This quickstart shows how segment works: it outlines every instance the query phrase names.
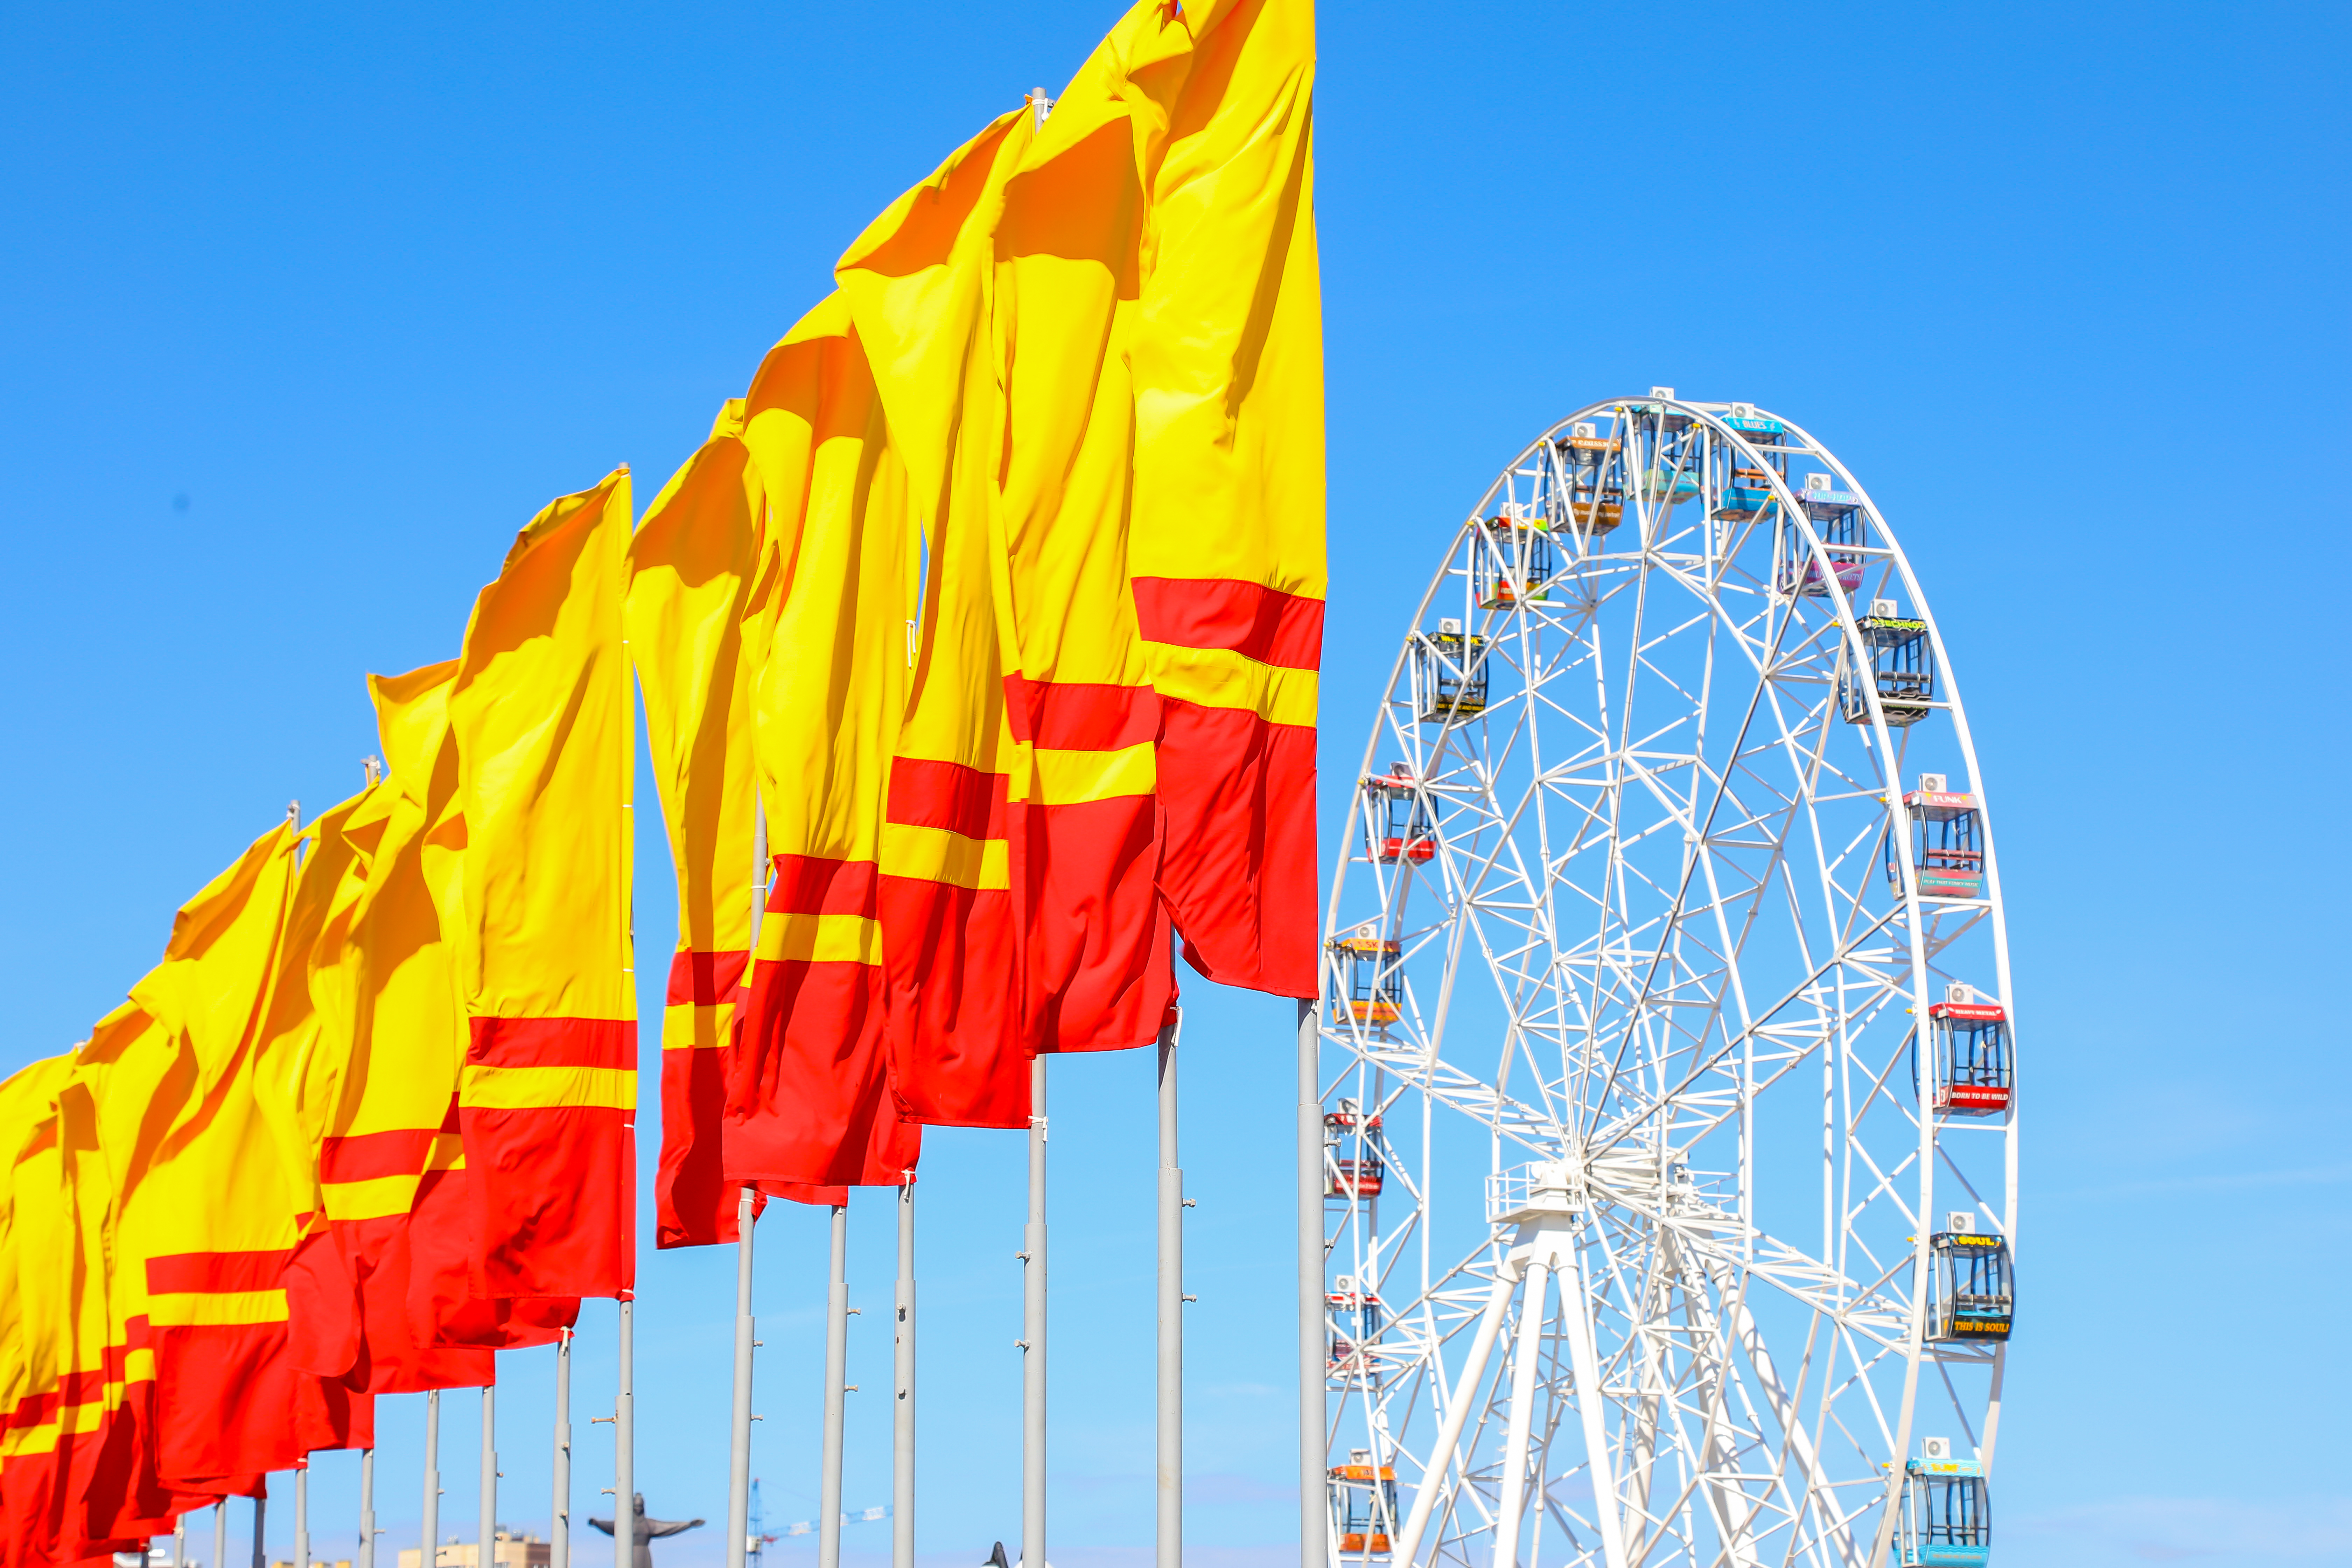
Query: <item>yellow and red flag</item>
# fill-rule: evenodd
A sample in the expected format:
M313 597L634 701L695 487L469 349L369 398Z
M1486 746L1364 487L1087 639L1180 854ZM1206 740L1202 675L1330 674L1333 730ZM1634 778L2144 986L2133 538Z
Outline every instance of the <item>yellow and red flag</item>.
M1326 577L1322 343L1313 198L1312 110L1316 47L1312 0L1199 0L1155 24L1166 45L1138 48L1121 73L1122 91L1163 103L1165 120L1139 140L1150 190L1131 353L1137 411L1129 567L1149 679L1160 700L1158 779L1164 829L1159 883L1186 939L1188 958L1213 980L1297 997L1316 994L1315 719ZM1181 27L1192 35L1181 76L1159 58Z
M84 1106L64 1095L72 1075L68 1058L7 1108L17 1145L10 1175L12 1215L8 1253L15 1268L5 1286L15 1298L22 1392L10 1408L0 1449L0 1494L5 1498L5 1549L9 1562L68 1562L108 1553L132 1542L109 1533L112 1512L94 1529L82 1496L98 1478L104 1458L109 1402L106 1270L108 1194Z
M194 1076L194 1064L173 1034L135 1004L126 1003L100 1022L75 1055L70 1079L59 1089L60 1106L74 1105L100 1157L98 1170L84 1161L81 1169L107 1187L107 1412L102 1457L84 1493L93 1535L142 1538L168 1530L171 1517L208 1503L214 1492L249 1492L260 1485L259 1476L228 1479L226 1484L202 1489L167 1487L157 1469L156 1361L150 1329L144 1259L132 1251L125 1221L156 1148L176 1120Z
M1131 15L1088 61L1027 147L1007 186L996 232L992 316L1004 424L995 514L1001 550L999 621L1010 727L1018 744L1008 780L1007 826L1025 1037L1034 1050L1081 1050L1139 1046L1156 1036L1173 997L1167 915L1155 886L1159 856L1155 745L1159 716L1127 581L1136 411L1129 376L1146 193L1137 164L1129 105L1117 94L1117 43L1144 23L1145 7Z
M131 1000L166 1030L183 1061L175 1069L185 1091L119 1217L125 1254L142 1259L156 1371L157 1469L163 1482L196 1490L226 1490L233 1479L289 1467L312 1449L371 1445L373 1404L340 1383L302 1373L286 1352L289 1311L286 1272L299 1236L299 1189L255 1096L256 1055L281 949L299 836L288 825L265 836L179 911L163 963L134 989Z
M898 722L914 616L906 472L889 445L872 375L843 301L835 295L804 317L766 357L746 398L744 437L763 489L767 521L751 631L753 741L766 810L772 874L726 1114L722 1174L727 1182L889 1184L916 1163L920 1129L902 1120L889 1092L877 901L877 860L887 765Z
M475 1295L489 1298L621 1296L634 1286L635 1022L629 918L634 719L622 618L631 511L629 474L622 468L592 489L552 501L521 531L497 580L478 595L446 701L465 846L458 852L462 919L451 935L470 1038L458 1094L467 1180L476 1212Z
M486 1299L473 1294L478 1218L467 1181L457 1098L469 1038L446 931L463 926L462 856L466 839L446 703L457 660L370 680L390 787L383 828L369 848L363 824L352 828L366 863L365 880L312 958L312 994L348 1065L333 1125L320 1149L322 1196L331 1222L343 1236L359 1297L372 1385L378 1393L488 1383L489 1360L475 1351L550 1344L576 1320L578 1298Z
M845 253L835 273L867 354L922 530L922 592L904 713L890 768L880 842L878 893L894 1096L906 1115L929 1124L1018 1128L1031 1116L1027 1057L1022 1032L1006 822L1006 782L1016 752L1005 701L996 602L992 489L1004 426L992 338L992 241L1007 179L1034 134L1034 120L1024 110L1001 117L886 211Z
M648 742L677 875L680 936L669 970L662 1036L662 1150L656 1182L656 1245L665 1247L734 1241L740 1185L725 1181L721 1160L727 1087L735 1061L740 1013L748 994L752 900L767 880L757 856L758 776L751 742L751 686L757 673L747 656L743 625L759 561L763 492L743 436L744 400L733 398L720 411L706 441L651 504L631 542L626 626L645 701ZM769 1184L777 1194L809 1203L845 1203L845 1188Z

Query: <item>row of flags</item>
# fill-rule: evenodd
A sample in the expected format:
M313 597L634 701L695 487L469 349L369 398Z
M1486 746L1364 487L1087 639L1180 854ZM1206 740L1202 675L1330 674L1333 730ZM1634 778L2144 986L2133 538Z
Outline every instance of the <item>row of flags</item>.
M162 962L79 1047L0 1082L0 1566L22 1568L138 1550L181 1511L246 1494L320 1448L372 1447L373 1395L492 1383L495 1351L554 1342L588 1299L634 1290L636 1042L631 898L635 669L678 887L679 936L665 990L656 1244L733 1241L740 1191L813 1204L913 1179L924 1124L1025 1129L1034 1056L1146 1044L1173 1010L1172 937L1208 978L1289 996L1315 994L1314 716L1324 581L1321 347L1312 202L1310 0L1143 0L1108 36L1061 97L1000 116L876 219L839 261L835 289L786 333L635 525L626 468L534 517L475 606L457 659L370 682L384 762L359 795L265 835L180 911Z
M362 792L302 826L289 816L179 910L162 961L80 1045L0 1084L0 1549L11 1568L139 1551L183 1511L265 1489L265 1478L321 1449L372 1447L374 1395L493 1383L495 1351L552 1342L574 1322L582 1298L627 1291L633 1267L635 1037L626 793L633 762L632 692L621 637L630 500L625 472L534 518L475 607L459 658L372 684L386 766Z
M1174 1007L1171 932L1209 979L1297 997L1315 994L1314 714L1324 585L1320 310L1312 209L1313 18L1307 0L1154 1L1129 11L1048 111L1039 101L996 119L875 219L837 263L835 289L785 334L650 509L632 542L628 621L681 898L664 1032L658 1239L664 1247L733 1240L739 1193L840 1203L845 1186L908 1180L924 1125L1026 1128L1033 1056L1148 1044Z

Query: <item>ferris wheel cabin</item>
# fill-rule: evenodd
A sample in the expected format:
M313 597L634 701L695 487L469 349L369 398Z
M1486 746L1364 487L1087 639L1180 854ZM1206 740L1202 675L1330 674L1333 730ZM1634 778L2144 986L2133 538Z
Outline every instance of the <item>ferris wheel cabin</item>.
M1771 510L1775 504L1773 470L1733 464L1712 514L1720 521L1753 521ZM1751 405L1735 404L1724 425L1770 452L1786 434L1781 421L1759 414ZM1785 459L1775 455L1766 459L1777 467L1785 466Z
M1419 783L1403 763L1397 763L1388 774L1371 775L1361 782L1366 799L1367 849L1370 859L1391 865L1402 861L1424 863L1433 858L1435 846L1434 829Z
M1957 1211L1948 1215L1948 1229L1930 1235L1929 1255L1931 1273L1926 1339L1930 1342L2006 1342L2011 1335L2014 1305L2010 1253L2006 1238L1977 1228L1974 1212Z
M1982 1568L1989 1563L1990 1529L1988 1486L1981 1462L1951 1458L1948 1439L1931 1437L1922 1440L1923 1457L1906 1461L1890 1563L1893 1568Z
M1419 719L1423 722L1444 722L1454 719L1475 717L1486 710L1489 684L1485 658L1486 638L1465 631L1460 620L1442 618L1437 633L1417 635L1413 651Z
M1486 545L1477 555L1478 603L1486 609L1506 608L1528 599L1542 600L1542 586L1553 571L1550 529L1533 504L1507 502L1498 515L1481 523Z
M1573 526L1589 536L1603 536L1618 526L1622 521L1623 484L1618 456L1622 445L1619 438L1601 437L1597 423L1580 421L1572 425L1570 436L1553 441L1561 464L1563 484L1570 496L1569 510Z
M1363 1557L1388 1556L1399 1517L1394 1471L1391 1466L1373 1466L1370 1450L1350 1450L1349 1463L1328 1468L1328 1493L1333 1522L1340 1553Z
M1919 897L1935 900L1978 900L1985 897L1986 875L1979 802L1972 793L1948 791L1946 775L1922 773L1917 789L1903 796L1912 838L1912 862L1917 875ZM1901 888L1901 869L1891 837L1886 846L1886 868L1890 885Z
M1871 614L1856 619L1867 662L1866 670L1858 671L1843 659L1838 672L1843 715L1847 722L1865 724L1871 721L1869 695L1874 691L1888 726L1904 727L1916 722L1931 710L1935 699L1934 658L1927 619L1897 616L1895 600L1874 600Z
M1329 944L1336 960L1341 994L1335 999L1335 1009L1356 1024L1383 1030L1402 1016L1402 975L1400 942L1381 937L1377 924L1369 921Z
M1382 1304L1377 1293L1363 1288L1354 1277L1343 1275L1335 1279L1335 1289L1325 1295L1329 1325L1327 1377L1339 1382L1377 1384L1379 1372L1370 1347L1377 1339L1382 1327Z
M1864 559L1854 552L1866 544L1864 512L1858 497L1837 488L1833 473L1817 472L1805 474L1801 503L1827 552L1831 566L1826 575L1793 520L1783 528L1779 584L1782 594L1825 595L1832 577L1841 590L1849 595L1860 589L1864 573Z
M1326 1146L1332 1152L1327 1186L1327 1198L1344 1202L1378 1197L1382 1190L1385 1168L1381 1151L1382 1119L1379 1113L1362 1114L1356 1101L1343 1099L1336 1110L1324 1114ZM1353 1144L1353 1153L1339 1152Z
M1929 1006L1929 1032L1934 1075L1934 1110L1946 1115L1987 1117L2005 1114L2011 1100L2011 1060L2004 1008L1994 1003L1979 1000L1972 987L1958 982L1949 987L1947 1000Z

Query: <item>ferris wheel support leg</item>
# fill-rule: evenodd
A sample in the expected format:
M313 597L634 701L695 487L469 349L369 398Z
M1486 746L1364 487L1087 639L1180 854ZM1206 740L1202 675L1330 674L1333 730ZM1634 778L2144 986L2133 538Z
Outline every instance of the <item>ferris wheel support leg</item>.
M1454 1392L1435 1444L1432 1449L1391 1562L1402 1568L1410 1568L1441 1493L1464 1429L1474 1408L1475 1389L1481 1384L1516 1282L1509 1275L1498 1273L1483 1312L1466 1360L1454 1384Z
M1317 1002L1302 999L1297 1005L1297 1145L1300 1538L1300 1568L1327 1568L1330 1549L1328 1491L1324 1336L1325 1246L1323 1230L1324 1141L1319 1076L1320 1044Z
M1618 1488L1608 1448L1591 1299L1577 1250L1572 1244L1563 1246L1557 1258L1561 1279L1562 1314L1569 1337L1580 1417L1595 1499L1595 1512L1607 1568L1628 1568Z
M1519 1531L1527 1486L1526 1466L1530 1438L1538 1364L1541 1351L1549 1271L1546 1260L1539 1257L1528 1259L1516 1350L1507 1440L1499 1482L1500 1495L1494 1546L1493 1568L1517 1568Z

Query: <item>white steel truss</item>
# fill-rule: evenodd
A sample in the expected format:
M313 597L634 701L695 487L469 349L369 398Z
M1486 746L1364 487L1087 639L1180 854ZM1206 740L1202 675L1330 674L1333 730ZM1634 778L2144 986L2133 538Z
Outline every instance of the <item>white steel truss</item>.
M1323 1011L1334 1563L1873 1568L1889 1557L1895 1480L1923 1435L1991 1465L2004 1342L1935 1337L1930 1236L1957 1228L2016 1242L2017 1104L1991 1115L1943 1111L1919 1030L1956 981L2007 1009L2011 981L1989 810L1943 636L1886 521L1849 470L1805 431L1750 405L1685 402L1662 388L1573 414L1519 453L1455 534L1401 649L1371 735L1328 906ZM1922 884L1906 790L1923 769L1975 801L1980 887Z

